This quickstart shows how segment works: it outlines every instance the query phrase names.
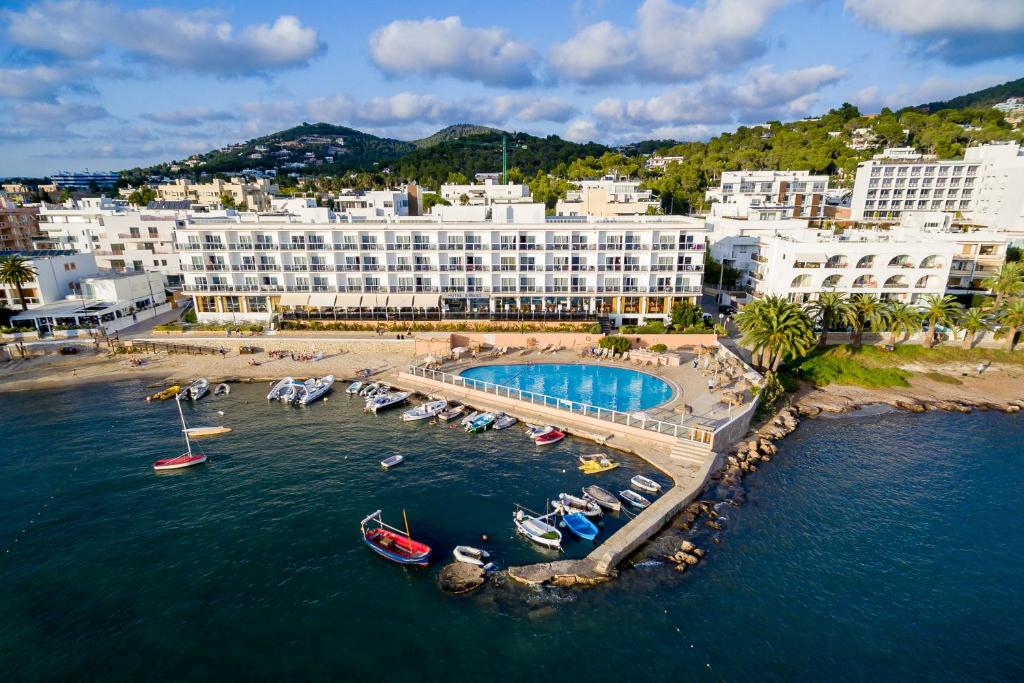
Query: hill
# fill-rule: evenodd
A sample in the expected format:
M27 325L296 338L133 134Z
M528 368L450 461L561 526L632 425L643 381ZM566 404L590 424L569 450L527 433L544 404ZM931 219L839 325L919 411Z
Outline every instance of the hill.
M949 100L933 102L917 106L916 109L931 113L947 109L957 109L990 107L1011 97L1019 97L1024 96L1024 78L1022 78L956 97Z
M453 140L460 139L475 135L483 135L491 133L501 133L502 131L491 127L473 124L461 123L463 124L453 124L425 138L413 141L413 144L419 149L429 148L441 143Z

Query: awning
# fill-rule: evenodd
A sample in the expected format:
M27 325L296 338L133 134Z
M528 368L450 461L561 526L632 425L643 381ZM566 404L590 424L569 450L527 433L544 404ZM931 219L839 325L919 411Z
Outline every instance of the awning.
M367 293L362 296L361 306L364 308L372 308L385 307L388 294L386 293Z
M421 293L416 295L416 307L421 308L440 308L440 295L436 293Z
M335 306L343 308L358 308L363 297L363 293L344 293L336 295Z
M309 296L309 305L316 307L332 307L335 305L336 293L315 293Z
M828 259L827 255L823 253L810 253L806 254L798 254L795 261L807 263L825 263Z
M415 295L411 293L393 293L389 295L387 306L390 308L411 308L413 305Z
M286 306L303 306L308 305L310 294L285 293L280 296L279 305Z

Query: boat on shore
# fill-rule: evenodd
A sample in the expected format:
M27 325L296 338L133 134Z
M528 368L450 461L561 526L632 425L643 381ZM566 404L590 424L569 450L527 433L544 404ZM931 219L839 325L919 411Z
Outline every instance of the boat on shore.
M432 418L442 412L447 406L447 401L442 399L428 402L415 407L404 412L402 416L402 421L415 421Z
M188 428L184 431L190 438L195 439L213 437L233 432L231 428L224 426L210 426L208 427L196 427Z
M277 382L271 389L267 396L268 401L281 399L282 395L294 384L294 379L291 377L285 377Z
M195 380L177 395L179 400L200 400L209 390L209 381L203 377Z
M578 469L585 474L595 474L605 472L619 467L619 463L602 454L579 455L580 464Z
M300 405L308 405L325 395L331 388L335 382L335 375L328 375L321 378L307 380L303 385L304 391L300 392L298 398L294 400Z
M635 508L642 509L649 507L651 505L651 501L639 494L631 490L627 489L619 492L620 497Z
M147 402L167 400L176 397L181 391L180 385L175 385L156 392L146 397Z
M153 467L154 471L161 472L182 469L207 462L207 456L204 454L193 453L186 423L180 401L176 401L186 446L186 453L180 455L172 458L161 459L154 462Z
M557 549L561 549L562 533L551 523L558 514L553 512L542 516L530 515L520 508L515 511L513 517L516 529L530 540L542 546Z
M448 409L440 412L437 416L438 419L447 422L457 418L465 412L466 408L463 404L457 404L455 405L449 405Z
M221 396L230 394L230 386L226 383L219 383L215 388L213 394L216 396Z
M432 549L426 544L413 540L409 532L407 518L405 535L398 529L384 523L381 518L381 509L363 519L360 524L360 528L364 543L380 556L399 564L427 566ZM374 522L378 524L374 527L369 525Z
M603 508L616 512L621 510L621 503L616 496L610 492L596 485L592 485L581 488L584 498L593 501Z
M575 512L580 513L587 517L600 517L602 513L601 508L597 503L583 498L566 493L560 493L557 500L552 501L553 507L564 515Z
M652 493L659 493L661 490L661 485L655 481L642 475L637 475L631 478L630 483L633 487L641 491Z
M518 423L518 419L505 413L499 413L492 428L496 430L502 430L513 426Z
M363 382L359 380L356 380L349 385L346 389L346 394L353 395L359 393L363 386Z
M534 443L539 446L550 445L560 442L565 438L565 434L562 432L557 430L553 430L535 437L534 438Z
M380 461L382 468L386 470L397 466L404 462L404 456L400 455L394 455Z
M453 551L453 556L457 561L482 567L485 567L488 563L487 561L490 555L487 551L468 546L461 545L455 547Z
M366 403L365 410L375 414L384 409L403 403L411 396L411 392L388 392L388 393L375 396Z
M465 431L469 433L476 433L484 431L490 428L494 423L497 418L494 413L487 412L479 415L465 427Z
M565 525L573 534L582 539L593 541L596 537L599 531L597 526L592 523L586 516L578 512L573 512L568 514L564 514L562 518Z

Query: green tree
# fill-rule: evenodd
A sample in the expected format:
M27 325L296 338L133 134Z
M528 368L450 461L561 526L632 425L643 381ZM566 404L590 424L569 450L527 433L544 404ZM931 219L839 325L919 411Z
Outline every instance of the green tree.
M1007 350L1013 350L1015 339L1017 334L1024 326L1024 299L1016 299L1005 304L999 313L998 320L1001 325L1007 328Z
M982 281L982 287L992 291L996 296L994 307L997 310L1001 309L1004 297L1014 297L1024 294L1024 265L1020 262L1008 262L1003 264L997 272Z
M734 288L741 275L740 271L726 264L723 271L723 264L715 259L711 254L709 249L705 251L704 276L704 281L708 286L717 287L721 279L723 288Z
M450 206L450 202L439 195L435 193L425 193L422 197L422 207L424 212L429 212L435 205Z
M671 310L671 323L674 329L680 331L692 327L703 325L703 312L700 306L688 300L683 300L675 303Z
M955 325L963 308L951 295L928 295L922 299L921 315L924 321L928 323L928 328L924 340L924 346L929 348L934 345L937 325L951 326Z
M856 294L851 297L850 301L854 314L852 323L854 327L853 338L854 345L858 347L862 345L865 329L879 329L884 325L886 310L884 303L875 295L867 294Z
M819 294L818 298L807 306L807 311L821 328L819 343L822 347L826 344L828 332L841 326L854 325L855 317L854 308L846 294L841 292L827 291Z
M221 206L225 209L229 209L236 208L236 203L234 198L231 194L225 193L221 195L220 200Z
M0 283L15 287L18 293L22 311L27 311L27 306L24 294L24 285L34 280L36 276L36 271L24 257L14 255L3 259L0 263Z
M989 321L989 313L983 308L975 306L965 310L957 325L964 332L963 349L970 349L973 345L976 336L979 331L987 331L991 329L991 325Z
M921 312L915 307L902 301L893 301L888 304L884 322L885 326L890 333L890 344L895 346L899 337L903 335L912 335L920 329L921 323Z
M128 202L133 205L141 207L147 206L149 202L157 199L157 192L148 186L142 186L128 195Z
M465 174L454 171L448 173L445 184L458 185L465 185L469 184L469 180Z
M735 318L736 324L743 334L743 342L753 350L755 362L761 368L775 372L786 358L798 358L814 347L816 339L811 318L799 305L776 296L768 296L747 305Z

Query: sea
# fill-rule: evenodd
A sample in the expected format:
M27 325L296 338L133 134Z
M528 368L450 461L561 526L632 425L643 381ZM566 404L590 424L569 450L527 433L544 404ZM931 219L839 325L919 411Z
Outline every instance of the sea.
M435 578L459 543L486 548L499 566L585 555L592 545L567 539L563 554L532 547L511 526L514 504L541 511L549 498L594 482L618 492L634 473L653 474L637 459L621 455L621 469L589 478L575 470L576 457L600 448L575 438L547 448L534 447L519 427L472 436L440 424L401 422L399 410L372 416L340 391L305 409L266 402L264 385L235 385L228 397L207 397L184 409L190 426L227 424L232 433L194 444L211 459L204 465L173 474L154 474L150 464L184 449L173 402L144 403L145 386L133 381L0 396L0 680L232 681L442 680L517 681L678 680L695 681L1024 681L1024 451L1024 417L993 412L871 415L806 421L780 445L779 455L731 489L716 484L706 494L719 512L722 530L671 528L608 584L585 590L522 587L499 577L472 595L450 596L439 591ZM380 508L385 521L404 530L435 548L428 568L402 568L376 556L360 542L359 520ZM680 575L660 550L683 537L708 550L701 564ZM627 520L623 515L603 520L600 541ZM406 463L386 472L378 461L399 452Z

